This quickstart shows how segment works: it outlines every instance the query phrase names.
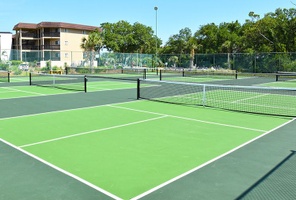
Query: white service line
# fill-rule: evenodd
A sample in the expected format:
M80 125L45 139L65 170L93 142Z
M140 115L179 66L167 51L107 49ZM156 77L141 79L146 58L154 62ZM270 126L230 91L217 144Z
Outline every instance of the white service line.
M95 108L103 107L109 105L113 105L122 104L123 102L119 102L121 103L116 103L100 105L94 106L84 107L69 109L65 110L51 111L41 113L31 114L24 115L11 117L5 118L0 118L0 122L2 120L6 120L18 118L22 118L36 116L49 114L54 113L52 114L57 113L61 113L71 111L80 110L84 110L88 109ZM123 103L128 104L126 103L131 103L138 100L134 100L135 101L125 102Z
M209 124L221 126L234 128L248 130L258 132L265 132L268 130L263 130L250 128L246 127L232 125L219 123L215 122L201 120L185 117L178 116L172 115L161 113L152 112L148 111L135 109L118 106L112 105L106 105L110 107L124 109L139 112L154 114L159 115L168 115L166 116L171 117L186 120L190 121L194 121Z
M113 129L129 126L137 124L144 123L150 121L156 120L167 117L167 115L163 115L163 116L152 118L144 120L133 122L125 124L110 127L94 130L89 131L75 134L62 137L54 138L55 139L46 140L34 143L23 145L18 147L23 148L28 147L51 142L65 139L75 137L97 132L100 132Z
M8 90L20 92L25 93L31 94L42 95L46 95L44 94L35 92L31 92L22 90L20 90L10 87L3 87L3 88Z
M258 95L247 98L245 98L233 101L230 103L235 103L248 100L253 99L259 98L265 96L270 95L268 94L260 94L262 95Z

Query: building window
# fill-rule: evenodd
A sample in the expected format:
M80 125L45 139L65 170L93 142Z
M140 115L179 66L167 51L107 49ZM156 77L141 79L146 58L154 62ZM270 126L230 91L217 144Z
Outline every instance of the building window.
M67 53L65 53L65 58L68 58L69 56L69 54Z
M56 42L55 40L55 45L60 45L60 41L58 39Z
M64 32L69 32L69 30L68 29L64 29Z
M87 34L85 30L82 30L82 34Z
M68 41L65 41L65 46L67 46L68 45Z

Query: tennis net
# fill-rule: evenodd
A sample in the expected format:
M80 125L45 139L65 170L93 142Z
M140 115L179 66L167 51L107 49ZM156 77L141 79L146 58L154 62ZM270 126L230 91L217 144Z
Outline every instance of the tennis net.
M0 82L10 82L10 73L11 72L7 71L0 70Z
M169 103L190 105L199 106L211 107L229 110L261 114L281 116L296 117L296 90L294 89L245 86L221 85L200 84L194 83L174 82L139 79L137 85L137 98Z
M215 70L211 71L205 70L199 70L179 69L174 69L176 70L168 69L161 69L159 72L159 80L165 80L172 81L177 82L175 81L182 82L197 82L202 81L203 78L206 82L206 80L213 79L219 80L232 79L237 79L237 72L234 70Z
M54 74L34 73L30 73L29 79L30 83L30 85L34 85L47 87L51 87L68 90L81 91L87 92L87 79L85 75L62 75Z
M114 69L96 68L92 68L66 67L66 74L73 74L78 75L78 74L82 75L87 75L87 77L105 78L126 80L130 80L137 81L138 78L146 78L146 69L144 68L132 68Z
M277 72L276 75L276 81L289 81L296 82L296 72Z

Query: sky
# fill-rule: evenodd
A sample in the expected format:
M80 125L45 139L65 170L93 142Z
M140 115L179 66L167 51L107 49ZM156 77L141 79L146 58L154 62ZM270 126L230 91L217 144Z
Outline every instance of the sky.
M273 12L278 8L296 8L296 0L41 0L20 0L14 1L4 0L0 0L0 32L8 32L15 33L13 27L18 23L39 23L44 21L51 22L62 22L87 25L96 26L106 22L113 23L123 20L133 24L137 22L152 28L159 38L162 39L163 45L167 42L170 36L178 34L181 29L186 28L190 28L193 34L202 26L211 23L218 25L223 22L233 22L237 20L242 24L249 18L248 15L251 10L263 18L265 13ZM157 11L153 8L158 7Z

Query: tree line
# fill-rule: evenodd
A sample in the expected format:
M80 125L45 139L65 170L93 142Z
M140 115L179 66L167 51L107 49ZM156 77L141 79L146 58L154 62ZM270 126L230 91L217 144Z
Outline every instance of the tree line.
M226 53L230 54L241 53L256 54L254 53L289 52L296 52L296 39L295 35L296 29L296 9L292 8L288 9L277 8L274 12L267 13L262 18L257 14L253 12L249 12L248 19L242 24L237 21L229 22L223 22L219 24L211 23L200 26L194 33L190 28L186 27L182 29L178 33L171 36L165 44L163 41L155 35L153 29L138 22L131 24L123 20L116 23L101 23L101 30L95 30L86 38L82 38L81 48L87 51L95 51L99 53L103 48L113 52L124 53L159 54L160 55L178 55L185 54L191 56L190 65L192 67L195 54L213 54Z
M82 42L81 47L86 50L92 50L97 51L103 48L113 52L128 53L143 53L152 54L157 52L160 54L181 54L204 53L243 53L266 52L296 52L296 39L295 35L296 27L296 9L292 8L288 9L277 8L274 12L266 13L263 18L251 11L244 24L240 24L238 21L230 22L223 22L218 25L211 23L202 26L193 33L192 30L186 27L180 30L179 33L172 35L164 45L160 38L156 37L152 28L137 22L133 24L123 20L116 23L101 23L101 30L96 30L91 33L88 38L84 38Z

